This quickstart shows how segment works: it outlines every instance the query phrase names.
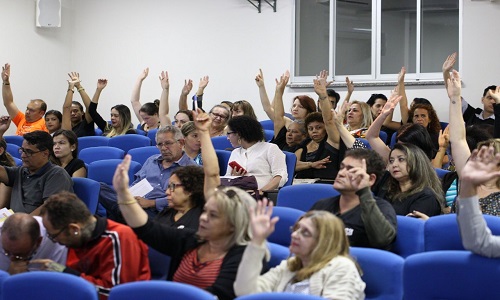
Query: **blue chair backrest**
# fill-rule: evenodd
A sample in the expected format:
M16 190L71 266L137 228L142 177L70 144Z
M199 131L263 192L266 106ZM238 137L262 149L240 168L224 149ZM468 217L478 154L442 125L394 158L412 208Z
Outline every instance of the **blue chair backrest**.
M177 282L152 280L154 281L139 281L126 283L118 285L112 288L109 296L109 300L153 299L172 299L195 300L214 300L214 295L204 290L191 285Z
M144 164L148 158L154 155L158 155L160 154L160 150L155 146L146 146L148 147L144 147L131 149L127 152L132 156L132 160L138 162L142 165L144 165Z
M446 174L450 172L450 171L438 168L435 168L435 170L439 178L442 179Z
M356 138L356 140L357 140L364 144L367 149L371 149L371 147L368 141L369 140L367 140L363 138Z
M288 179L284 186L290 186L292 185L295 174L295 168L297 160L297 158L295 154L290 152L284 151L283 152L286 157L286 163L287 167Z
M289 207L303 211L309 211L313 204L319 200L332 197L339 195L339 192L335 190L331 184L300 184L284 187L279 191L276 205L282 207Z
M134 134L124 134L126 135L121 135L110 138L108 145L110 146L119 148L123 150L124 150L126 154L130 149L143 147L147 146L151 146L151 141L148 137L140 135Z
M403 274L404 282L404 300L437 299L498 299L500 292L500 286L497 279L500 278L500 260L487 258L476 255L468 251L436 251L422 253L410 256L405 261ZM444 282L444 286L440 285Z
M95 136L101 136L103 135L103 131L99 128L95 128L95 132L94 130Z
M272 120L262 120L264 121L260 121L260 123L263 129L265 130L269 130L274 131L274 124Z
M379 134L380 139L385 143L387 142L388 135L387 134L385 131L380 131Z
M395 144L397 139L397 132L396 132L392 134L391 140L389 145L390 149L391 147L392 149Z
M151 141L151 145L156 145L156 134L158 130L159 129L152 129L148 131L147 135L150 139Z
M272 140L274 136L274 131L272 130L264 130L265 141L268 142Z
M221 176L225 176L227 169L228 164L231 153L231 151L217 149L215 150L217 155L219 167L220 169L220 174Z
M168 273L171 259L170 256L163 254L151 247L149 247L148 252L149 263L151 271L151 280L166 280Z
M23 136L13 135L12 135L3 136L7 144L8 143L15 144L21 147L24 140Z
M0 299L3 299L2 296L3 289L2 288L3 282L11 275L5 271L1 270L0 271Z
M99 146L97 147L93 147L82 149L79 153L78 158L82 160L86 163L89 164L95 161L107 159L123 159L125 152L121 149L115 147L107 146Z
M397 215L397 236L392 248L392 251L397 254L404 258L410 255L423 252L424 250L424 226L425 222L419 219L411 217L401 216Z
M16 166L22 166L22 160L16 157L13 157L14 161L16 164Z
M367 299L401 300L403 297L403 271L404 259L396 254L382 250L370 248L366 248L350 247L350 253L352 257L354 257L360 266L363 272L362 279L366 283L365 294Z
M104 146L108 146L109 139L108 137L100 136L87 136L83 137L79 137L78 140L78 149L79 153L84 149L92 147Z
M268 242L267 244L271 255L270 260L268 263L269 268L272 268L278 266L282 261L287 259L290 255L290 253L289 248L282 245L276 244L277 243Z
M13 157L21 159L21 154L19 152L19 148L21 147L15 144L8 143L6 144L6 148L5 150Z
M106 160L102 160L93 162L89 164L88 169L88 173L87 177L94 180L98 182L103 182L111 186L112 186L112 181L117 165L123 161L120 159L108 159ZM134 180L134 176L141 168L141 164L135 161L131 161L129 172L128 172L131 184Z
M444 122L440 122L441 129L444 130L445 130L445 129L448 125L450 123Z
M74 192L86 205L91 213L94 214L97 210L97 206L99 202L98 200L99 198L100 186L99 182L93 180L88 178L72 177L73 183L73 188Z
M295 225L296 221L304 214L304 212L296 209L285 207L279 207L277 206L273 208L273 212L272 216L279 216L279 220L275 226L275 231L268 237L268 241L274 243L287 247L290 245L291 238L290 227Z
M229 141L226 136L219 136L211 138L212 142L213 145L215 149L224 150L229 148L232 149L233 147Z
M69 299L74 300L97 300L98 298L95 286L81 277L72 275L66 273L38 271L36 272L29 272L18 274L6 278L3 284L3 290L2 295L4 300L35 299L40 299L65 300Z

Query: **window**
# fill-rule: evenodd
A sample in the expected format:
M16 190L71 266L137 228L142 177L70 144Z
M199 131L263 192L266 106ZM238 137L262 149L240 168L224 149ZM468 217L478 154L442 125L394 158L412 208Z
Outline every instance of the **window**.
M336 76L338 82L346 76L357 81L386 81L395 79L402 66L407 67L407 80L441 80L441 65L448 55L459 50L459 0L295 0L294 83L307 83L322 69L329 68L329 74Z

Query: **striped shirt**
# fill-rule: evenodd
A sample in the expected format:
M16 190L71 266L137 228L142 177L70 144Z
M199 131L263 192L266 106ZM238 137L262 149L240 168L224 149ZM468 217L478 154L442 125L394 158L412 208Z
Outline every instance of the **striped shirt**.
M173 277L173 282L179 282L188 284L204 289L213 285L215 281L219 274L223 259L223 257L210 261L200 263L197 256L197 248L185 253L187 254L183 257L179 267L176 271Z

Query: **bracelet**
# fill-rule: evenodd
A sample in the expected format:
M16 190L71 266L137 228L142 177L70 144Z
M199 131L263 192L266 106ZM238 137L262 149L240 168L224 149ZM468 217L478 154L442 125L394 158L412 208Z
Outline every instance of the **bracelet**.
M123 201L117 201L117 204L120 205L127 205L138 204L138 201L134 199L135 200Z
M10 83L8 82L3 82L3 85L10 85Z
M70 91L74 93L74 90L70 89L68 89L67 92L71 92Z
M80 92L85 89L82 87L81 87L76 90L79 92Z

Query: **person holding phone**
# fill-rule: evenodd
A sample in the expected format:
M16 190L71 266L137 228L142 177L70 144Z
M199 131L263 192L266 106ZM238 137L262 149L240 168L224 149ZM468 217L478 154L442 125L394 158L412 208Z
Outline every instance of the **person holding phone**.
M288 178L285 154L274 144L263 142L264 136L261 124L254 118L247 116L238 116L231 119L228 123L227 138L236 149L232 151L227 169L226 176L255 176L259 190L264 191L276 189L284 185Z

